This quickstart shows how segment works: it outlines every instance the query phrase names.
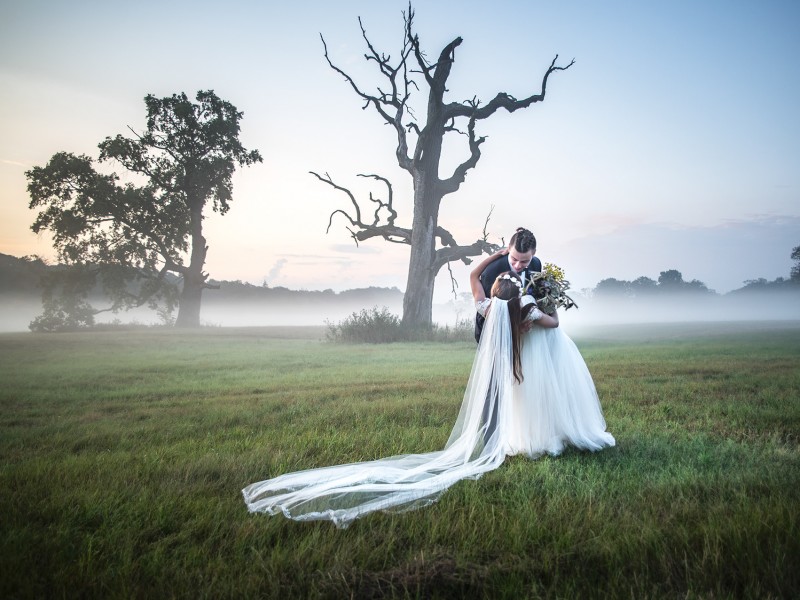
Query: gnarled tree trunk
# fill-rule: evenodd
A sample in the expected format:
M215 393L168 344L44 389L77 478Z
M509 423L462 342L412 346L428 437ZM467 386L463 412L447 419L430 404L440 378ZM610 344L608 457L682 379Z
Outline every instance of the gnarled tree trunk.
M438 223L438 202L433 208L427 200L429 197L424 180L416 185L414 203L415 208L411 232L411 244L407 283L403 301L403 324L410 327L430 327L432 320L432 307L435 279L439 268L434 268L436 252L435 246Z
M383 181L389 189L389 199L385 202L369 197L389 212L386 223L380 224L377 210L374 221L369 223L362 220L360 207L350 191L334 183L329 176L322 177L314 173L320 180L349 195L355 213L337 210L330 215L342 214L354 229L349 229L356 243L372 237L381 237L390 242L409 244L411 248L407 284L404 300L403 324L410 327L430 327L432 323L432 302L435 278L442 266L457 260L470 264L470 258L497 249L497 245L488 243L485 225L482 238L469 245L460 246L448 231L438 224L438 214L442 198L459 190L469 170L475 167L480 157L480 146L486 139L475 135L476 122L488 118L502 107L510 113L544 99L548 77L551 73L569 68L574 61L563 67L556 66L557 55L542 78L541 92L520 100L501 91L485 106L476 98L462 102L445 102L446 86L455 57L455 50L463 41L459 37L450 42L441 52L435 64L428 64L412 26L414 13L409 5L408 14L404 13L405 33L404 45L398 63L392 66L390 56L378 52L372 45L360 20L362 34L368 49L366 59L375 63L388 83L372 94L363 92L349 75L332 63L324 39L325 57L330 67L342 76L365 102L365 108L371 105L388 125L393 127L397 136L396 156L399 165L412 176L414 183L414 210L411 229L396 226L391 185L384 178L374 175L363 175ZM449 133L461 134L467 137L470 154L447 178L440 178L439 169L444 136ZM421 84L429 86L425 123L418 123L407 103L413 91L421 89ZM466 124L466 131L458 130L456 122ZM409 138L416 142L410 155ZM442 246L437 249L437 237Z

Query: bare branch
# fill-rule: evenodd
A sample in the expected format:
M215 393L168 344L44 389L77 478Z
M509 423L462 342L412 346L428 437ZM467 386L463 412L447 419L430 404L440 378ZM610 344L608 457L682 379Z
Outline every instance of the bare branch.
M458 134L466 136L469 134L462 131L456 127L454 119L450 119L445 125L443 129L445 133L452 132L458 133Z
M413 130L419 137L420 133L420 130L418 126L415 122L410 122L406 124L406 128L409 132Z
M568 69L575 63L574 59L564 67L555 65L559 55L556 55L544 75L541 84L541 91L524 99L519 100L504 92L500 92L485 106L479 107L477 102L451 103L445 106L445 111L448 118L461 117L473 117L477 120L482 120L489 117L501 108L505 108L509 113L529 106L534 103L543 101L545 97L547 82L551 74L557 71L564 71Z
M453 247L458 245L451 233L439 225L437 225L435 232L436 237L440 238L443 246L449 246Z
M373 46L366 33L366 30L360 17L358 17L359 24L362 34L362 36L370 52L369 54L364 54L366 61L374 60L379 66L381 72L393 83L397 73L397 69L392 69L389 65L389 61L391 60L391 56L378 53ZM396 98L397 94L396 88L394 87L392 97Z
M372 104L385 121L390 124L394 123L393 117L388 114L383 107L383 102L378 97L362 92L351 76L335 65L334 65L329 56L327 46L323 36L319 34L324 47L324 56L330 67L345 78L345 79L351 86L358 96L365 100L364 108Z
M492 253L497 246L481 240L478 240L467 246L453 246L441 248L436 251L433 265L433 269L437 271L444 265L454 261L460 260L466 264L470 264L469 257L479 256L484 253Z
M542 82L541 92L520 101L505 93L499 93L487 106L479 107L480 103L475 97L460 104L456 103L447 105L444 112L448 115L448 124L453 124L456 117L469 117L467 134L469 139L470 157L455 168L452 176L440 182L440 189L443 195L450 194L458 190L465 180L467 172L475 167L481 156L480 145L485 141L486 137L475 137L475 124L477 120L486 119L499 109L504 107L509 113L524 108L535 102L544 100L548 78L552 72L566 70L574 64L574 59L567 65L563 67L556 66L557 54L544 76ZM451 125L445 130L454 130Z
M468 246L459 246L452 235L448 231L441 227L437 227L436 234L442 241L445 247L436 251L435 255L434 268L438 271L442 266L446 265L452 276L450 262L460 260L465 264L469 264L473 261L469 257L479 256L483 253L492 253L499 249L500 245L488 242L488 234L487 230L489 221L494 210L494 205L492 205L485 221L482 232L482 238Z
M328 233L332 225L332 220L335 214L341 214L351 222L351 224L356 225L356 223L346 212L341 209L336 209L338 210L333 211L329 217L329 221L328 225L326 229L326 234Z
M356 219L340 208L331 213L327 230L329 232L334 214L341 214L349 221L352 228L346 227L357 246L360 242L375 237L381 237L390 242L406 244L411 244L411 230L394 225L397 214L393 207L393 192L390 182L384 177L373 174L360 174L359 177L371 178L384 182L387 186L389 197L388 201L384 202L370 194L370 200L378 204L375 214L375 219L372 224L364 223L361 218L361 212L360 207L353 194L350 190L335 183L327 173L323 177L314 172L309 172L321 181L342 192L348 196L356 211ZM380 208L385 208L389 213L386 224L380 224Z
M475 118L470 118L468 124L468 141L470 152L470 156L462 163L456 167L451 177L440 182L439 186L443 195L449 194L457 191L465 180L467 172L471 169L475 167L481 156L480 145L485 141L486 137L475 138Z
M482 238L484 241L488 241L488 234L487 230L488 224L491 218L491 216L495 208L495 205L491 205L489 212L486 217L482 232Z
M385 92L378 87L378 95L369 94L361 90L350 75L334 64L329 57L328 50L324 37L320 34L324 49L324 56L330 67L342 76L359 96L364 100L363 110L372 105L385 122L393 126L396 132L398 143L396 150L396 157L401 168L410 171L412 165L408 155L408 147L405 127L402 122L406 110L406 106L410 93L410 87L417 85L407 77L406 63L411 50L410 46L406 45L402 52L399 64L395 68L390 65L390 56L379 54L368 38L362 22L359 18L362 35L369 51L365 56L368 62L375 61L381 73L388 81L391 87L391 92ZM401 71L403 75L403 89L402 96L399 90L397 79Z
M457 291L458 285L457 281L454 276L451 266L451 262L447 262L447 268L450 276L451 284L451 289L453 294L454 300L458 300Z
M419 39L417 35L413 33L413 23L414 13L409 2L408 12L403 14L405 26L406 41L412 47L417 63L420 67L420 71L414 71L422 74L425 78L429 86L433 86L433 79L430 74L434 67L430 66L425 59L419 43Z
M370 191L370 200L378 204L375 213L373 225L378 225L380 219L379 214L381 208L385 208L389 213L387 220L388 225L393 226L397 216L397 212L393 209L393 189L390 182L384 177L374 174L359 174L358 177L371 178L381 181L387 186L388 194L388 201L384 203L380 200L374 198Z
M331 221L334 214L340 213L347 217L351 224L356 225L361 222L361 217L360 208L352 193L348 189L335 184L328 173L323 177L312 171L309 172L321 181L329 185L335 189L343 192L347 194L356 211L356 215L355 220L344 211L340 209L333 212L330 217ZM330 220L329 222L328 230L330 227Z

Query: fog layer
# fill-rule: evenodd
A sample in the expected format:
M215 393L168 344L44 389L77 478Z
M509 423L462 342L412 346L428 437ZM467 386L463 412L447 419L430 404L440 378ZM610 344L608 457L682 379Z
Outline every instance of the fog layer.
M800 289L791 291L703 296L680 295L647 299L589 299L576 297L579 308L559 312L562 326L572 331L595 325L648 323L730 321L777 321L800 320ZM214 298L213 292L208 292L204 298L200 321L204 326L231 327L262 326L317 326L339 322L355 312L385 307L398 316L402 314L402 295L398 293L379 298L362 298L355 302L343 301L340 297L334 302L324 298L258 301L245 299L223 301ZM40 301L36 297L4 294L0 296L0 332L26 331L31 320L42 313ZM471 302L462 296L461 300L434 305L433 318L437 324L451 326L464 321L472 321L474 314ZM162 323L153 310L143 309L116 314L104 313L97 316L97 323L119 322L157 325Z

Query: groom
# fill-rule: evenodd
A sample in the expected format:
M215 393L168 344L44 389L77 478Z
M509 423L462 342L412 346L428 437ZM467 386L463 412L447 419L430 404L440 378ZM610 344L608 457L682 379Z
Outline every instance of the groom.
M524 287L529 282L533 272L541 272L542 267L541 262L535 255L536 249L536 240L533 234L529 230L519 227L511 237L508 244L508 254L501 256L487 267L480 276L480 280L487 298L491 297L491 289L497 276L502 273L512 271L520 276ZM475 339L479 343L485 319L480 314L476 314L475 331Z

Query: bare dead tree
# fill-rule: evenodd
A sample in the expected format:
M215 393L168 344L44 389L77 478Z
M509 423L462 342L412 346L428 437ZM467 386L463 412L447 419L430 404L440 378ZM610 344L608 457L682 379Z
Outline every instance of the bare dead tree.
M459 36L444 47L435 63L429 63L413 30L414 12L410 5L404 14L404 42L399 58L393 63L390 55L378 52L368 37L361 18L359 24L367 50L364 56L368 62L374 62L385 82L373 92L364 91L352 77L332 62L325 40L321 35L325 58L331 68L342 76L364 103L363 109L371 107L395 130L397 141L395 153L399 166L412 176L414 187L412 227L404 228L395 224L397 213L394 208L392 187L389 181L377 175L359 175L376 179L386 185L389 197L384 201L370 196L370 201L376 204L372 222L362 217L362 210L350 190L337 184L327 175L312 174L323 182L349 196L353 211L337 210L330 215L328 230L335 215L339 214L349 221L348 229L356 243L378 236L390 242L410 245L409 269L403 308L403 324L414 327L430 327L432 320L432 305L435 277L443 266L459 260L469 265L470 258L498 248L486 240L486 225L482 237L469 245L459 245L451 234L437 222L442 198L459 190L469 170L475 167L481 157L481 146L487 138L475 135L476 123L490 117L500 109L513 112L544 100L549 76L554 72L566 70L574 64L574 60L565 66L556 66L557 54L544 74L539 92L520 100L502 91L484 105L476 97L462 102L445 101L446 86L455 58L455 50L463 41ZM466 138L470 154L447 178L439 177L439 169L444 136L449 133L461 134ZM419 122L409 103L414 91L420 91L420 84L429 88L425 123Z

